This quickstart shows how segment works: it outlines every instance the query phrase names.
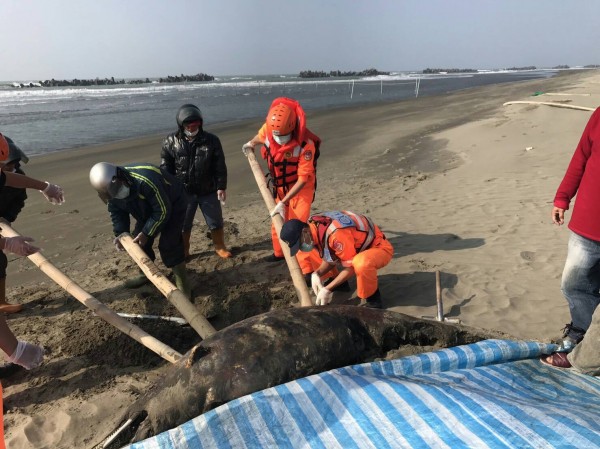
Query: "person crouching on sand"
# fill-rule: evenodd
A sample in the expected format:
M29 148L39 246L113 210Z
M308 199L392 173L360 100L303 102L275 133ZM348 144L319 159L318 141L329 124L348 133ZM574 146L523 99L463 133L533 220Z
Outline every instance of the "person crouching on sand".
M391 261L393 254L393 247L381 230L366 216L347 211L332 211L312 215L306 223L294 218L283 224L280 234L280 239L288 244L292 255L299 251L308 252L316 248L322 259L321 266L311 275L311 286L316 295L316 305L326 305L332 300L333 291L355 275L357 279L357 295L361 300L361 305L371 308L382 308L381 296L378 286L377 270L384 267ZM323 284L322 277L335 268L336 262L340 262L343 268L337 276L327 285Z
M130 215L136 220L133 242L138 243L153 262L156 258L153 248L154 239L159 236L158 248L164 265L172 270L177 288L190 298L191 288L188 279L186 267L182 234L182 228L187 206L187 200L183 184L171 174L151 164L134 164L123 166L118 166L105 162L94 164L90 171L90 182L107 206L112 221L115 238L113 242L117 250L124 250L117 236L130 232ZM136 278L128 281L125 286L129 288L139 287L149 281L143 274Z

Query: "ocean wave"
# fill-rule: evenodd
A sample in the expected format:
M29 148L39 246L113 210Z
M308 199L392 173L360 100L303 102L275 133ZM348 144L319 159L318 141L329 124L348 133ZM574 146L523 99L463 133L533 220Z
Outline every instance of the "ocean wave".
M414 73L397 73L390 75L382 75L370 77L354 78L325 78L304 79L294 76L278 75L259 79L255 77L230 77L222 81L181 83L173 84L154 84L124 86L72 87L62 87L8 88L4 85L0 92L0 100L4 106L16 101L17 103L46 101L50 98L57 101L78 98L99 98L141 96L145 96L153 94L165 94L177 92L204 91L208 92L218 90L229 91L233 89L247 89L309 85L330 85L366 82L386 82L409 81L421 77L439 77L456 78L474 75L456 74L434 75L425 75Z

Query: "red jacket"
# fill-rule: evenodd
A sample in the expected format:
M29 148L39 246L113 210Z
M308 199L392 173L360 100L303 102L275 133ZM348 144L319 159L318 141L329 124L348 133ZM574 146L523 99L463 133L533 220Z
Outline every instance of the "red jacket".
M566 173L557 191L554 201L554 206L567 210L572 198L577 195L571 219L568 226L575 233L592 240L600 241L600 107L594 111L587 124L569 165Z

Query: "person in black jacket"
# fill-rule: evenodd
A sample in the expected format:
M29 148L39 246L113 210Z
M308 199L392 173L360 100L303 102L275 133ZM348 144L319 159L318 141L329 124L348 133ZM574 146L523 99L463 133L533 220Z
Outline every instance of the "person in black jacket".
M210 230L216 253L223 258L232 258L231 252L226 248L223 225L222 206L226 199L227 177L227 170L224 153L218 137L203 130L203 118L200 109L192 104L185 104L179 108L176 117L178 130L167 137L163 142L161 154L161 167L182 181L188 196L188 205L183 228L183 238L186 258L189 257L190 240L194 217L197 209L199 207Z
M151 164L132 164L124 166L117 166L103 161L94 165L90 171L90 182L98 192L101 199L107 204L113 227L115 238L113 242L118 250L124 250L118 238L121 233L130 233L130 215L136 220L133 233L135 243L139 244L151 260L156 260L153 245L155 238L159 236L158 249L165 266L172 269L178 289L190 298L191 290L187 275L182 236L182 226L187 207L186 195L182 183L169 173ZM135 287L147 282L145 275L126 284L127 287Z
M25 188L7 187L0 190L0 217L10 223L14 222L24 206L27 195ZM18 304L10 304L6 302L6 272L8 261L6 254L0 249L0 313L10 314L22 311L22 305ZM26 175L20 167L21 161L26 163L29 159L10 138L6 137L10 151L2 169L4 172L15 173Z

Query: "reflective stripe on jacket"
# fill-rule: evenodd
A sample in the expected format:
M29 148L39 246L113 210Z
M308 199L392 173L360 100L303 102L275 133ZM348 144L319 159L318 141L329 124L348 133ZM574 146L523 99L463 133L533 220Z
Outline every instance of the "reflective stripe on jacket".
M130 214L138 221L133 234L141 232L150 237L154 236L160 232L170 218L172 209L187 208L187 199L183 184L172 175L156 166L149 164L133 164L122 167L130 184L130 195L124 199L109 199L108 204L108 210L111 216L114 234L118 235L124 232L130 232Z
M331 249L328 243L331 236L340 229L353 228L364 236L362 239L355 240L354 250L358 253L369 248L373 242L376 233L376 229L371 219L363 215L354 213L350 211L332 211L314 215L309 218L309 223L313 224L316 234L313 234L313 238L315 238L320 255L327 261L332 262L336 260L335 252L335 248Z

